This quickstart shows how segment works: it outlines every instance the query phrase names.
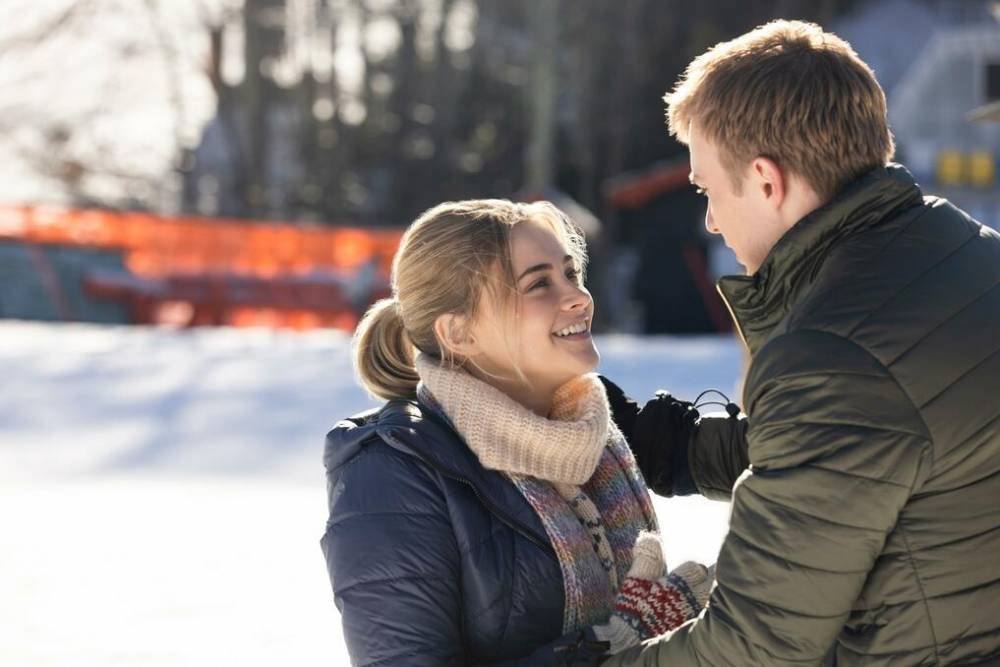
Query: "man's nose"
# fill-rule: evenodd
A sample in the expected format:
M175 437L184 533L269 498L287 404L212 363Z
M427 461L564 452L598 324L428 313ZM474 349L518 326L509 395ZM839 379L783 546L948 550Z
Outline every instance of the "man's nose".
M710 208L707 207L705 217L705 226L708 232L714 234L718 234L720 233L718 228L715 224Z

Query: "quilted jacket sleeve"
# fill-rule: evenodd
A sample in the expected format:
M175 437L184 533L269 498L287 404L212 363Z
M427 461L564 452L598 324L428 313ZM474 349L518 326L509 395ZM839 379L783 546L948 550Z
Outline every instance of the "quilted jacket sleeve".
M923 421L895 380L877 360L848 340L823 332L799 331L774 339L757 354L747 383L750 420L748 439L751 468L740 478L734 492L730 528L719 556L716 587L702 616L669 635L615 657L609 665L819 665L834 642L906 501L929 467L929 439Z
M337 483L329 489L330 515L322 544L337 606L341 613L344 636L353 665L404 665L422 666L465 665L462 653L459 556L447 506L433 473L413 457L396 451L379 441L370 445L340 472Z

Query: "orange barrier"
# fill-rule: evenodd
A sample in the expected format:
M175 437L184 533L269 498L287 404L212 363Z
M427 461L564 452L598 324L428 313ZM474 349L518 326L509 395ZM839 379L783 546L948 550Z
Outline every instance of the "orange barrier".
M367 304L388 294L388 274L403 231L311 226L241 220L159 216L138 212L118 212L35 206L0 206L0 239L11 239L32 244L54 244L122 251L127 272L107 273L93 272L84 279L85 290L93 297L116 300L127 308L132 322L143 324L265 326L299 329L326 327L353 330Z
M353 330L357 325L361 311L368 303L388 295L389 287L387 282L380 280L366 287L364 303L356 303L349 294L351 284L335 278L303 277L262 278L219 274L166 276L157 278L136 276L120 271L92 271L83 280L84 291L93 297L118 301L127 308L131 322L139 324L168 324L176 326L265 326L279 328L306 329L325 327Z
M318 271L352 272L372 261L382 273L388 273L403 230L374 230L359 228L332 228L226 219L186 217L167 217L135 212L117 212L34 206L0 206L0 238L11 238L36 243L69 245L123 250L128 269L141 276L219 272L269 277L285 274L301 275Z

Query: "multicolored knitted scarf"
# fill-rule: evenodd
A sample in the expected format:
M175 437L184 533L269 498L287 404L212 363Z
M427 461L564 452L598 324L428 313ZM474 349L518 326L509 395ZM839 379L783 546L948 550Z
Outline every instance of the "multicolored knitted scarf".
M565 592L563 632L571 632L609 619L619 587L632 563L632 549L640 530L658 530L649 493L625 439L611 421L603 386L593 374L575 379L555 393L551 419L540 417L498 390L463 371L443 367L435 360L420 354L416 362L421 381L419 397L440 407L485 468L504 471L539 516L560 564Z
M624 580L632 561L632 548L639 532L643 530L657 531L657 525L649 494L631 453L618 429L612 429L607 446L593 475L580 489L597 507L614 560L614 579L610 578L596 551L591 531L584 525L554 485L538 479L524 476L511 476L512 480L541 519L561 565L565 595L563 632L571 632L590 625L605 622L614 609L614 602L618 591L616 583Z

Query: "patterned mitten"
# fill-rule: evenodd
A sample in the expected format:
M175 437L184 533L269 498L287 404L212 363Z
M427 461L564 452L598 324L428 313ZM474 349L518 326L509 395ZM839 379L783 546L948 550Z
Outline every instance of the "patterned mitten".
M708 599L713 579L708 568L693 562L686 562L664 576L665 566L658 536L652 533L641 533L634 548L634 561L616 599L615 610L607 623L593 628L599 640L609 641L611 653L616 653L638 644L644 640L666 633L698 615Z

